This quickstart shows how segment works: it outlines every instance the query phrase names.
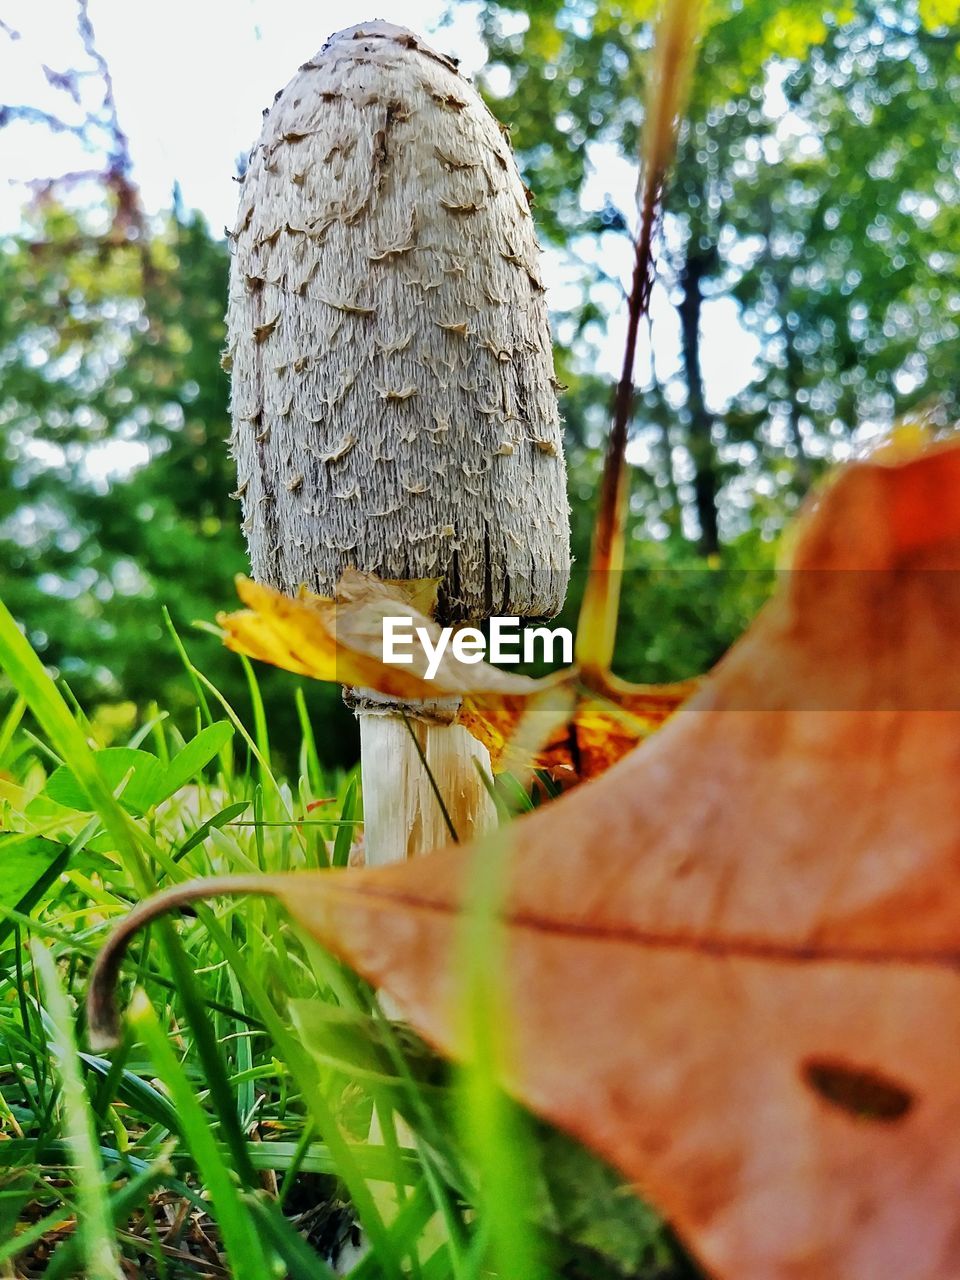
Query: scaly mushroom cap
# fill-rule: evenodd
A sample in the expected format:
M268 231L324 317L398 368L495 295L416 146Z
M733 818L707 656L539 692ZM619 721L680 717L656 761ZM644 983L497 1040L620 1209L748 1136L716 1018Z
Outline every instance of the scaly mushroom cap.
M440 577L443 621L507 614L550 617L563 603L569 572L568 506L549 326L528 197L503 130L453 64L403 28L375 21L337 33L276 98L245 176L231 268L227 360L232 366L232 444L254 577L289 593L302 584L328 595L347 565L397 579Z

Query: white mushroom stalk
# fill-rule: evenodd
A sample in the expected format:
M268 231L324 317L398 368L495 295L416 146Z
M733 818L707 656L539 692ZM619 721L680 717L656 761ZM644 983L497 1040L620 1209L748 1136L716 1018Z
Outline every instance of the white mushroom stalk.
M295 76L270 108L244 178L231 272L227 361L232 368L232 445L253 576L289 594L302 586L329 596L348 565L390 579L440 578L437 619L445 624L482 621L494 615L549 618L562 606L569 574L568 508L550 333L529 201L504 132L453 63L403 29L377 20L337 33ZM392 861L449 840L448 825L421 760L425 756L458 837L469 838L493 822L493 809L476 766L490 770L486 752L455 722L456 701L398 706L353 689L348 697L360 717L368 862Z

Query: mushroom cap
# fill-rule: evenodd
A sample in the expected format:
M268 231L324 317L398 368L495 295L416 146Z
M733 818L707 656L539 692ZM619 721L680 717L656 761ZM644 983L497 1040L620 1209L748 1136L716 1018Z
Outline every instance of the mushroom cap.
M549 617L561 608L570 572L568 505L549 325L528 197L504 132L454 64L403 28L377 20L336 33L276 97L244 176L230 277L227 360L232 368L232 445L253 573L257 579L291 593L301 585L328 595L348 565L390 579L441 578L439 615L445 622L510 614Z

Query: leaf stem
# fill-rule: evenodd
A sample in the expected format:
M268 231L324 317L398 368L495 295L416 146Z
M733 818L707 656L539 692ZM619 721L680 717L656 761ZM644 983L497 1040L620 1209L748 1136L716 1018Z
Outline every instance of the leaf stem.
M131 941L142 928L171 911L179 910L191 902L212 897L257 894L276 895L275 878L262 875L227 875L190 880L154 894L136 906L113 931L98 954L91 972L87 1001L89 1043L95 1052L115 1046L120 1038L119 1016L115 1001L115 993L121 964Z

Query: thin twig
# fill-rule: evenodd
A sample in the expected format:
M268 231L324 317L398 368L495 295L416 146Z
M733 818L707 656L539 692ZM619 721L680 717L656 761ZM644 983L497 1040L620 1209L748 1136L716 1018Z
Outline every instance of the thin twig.
M612 660L619 599L629 484L626 453L634 396L634 372L640 322L648 313L654 274L654 249L660 222L664 182L673 159L681 115L686 103L693 56L700 29L702 0L666 0L658 23L643 135L643 158L639 196L639 224L628 304L628 324L622 369L614 403L613 420L604 463L587 585L583 599L578 630L577 658L586 679L608 669Z
M77 0L77 18L78 28L85 52L96 67L104 87L102 106L106 113L109 129L114 141L113 160L120 165L122 173L129 173L132 167L128 138L121 126L117 109L112 75L107 61L97 44L95 31L88 9L88 0Z
M13 105L8 104L0 106L0 130L17 120L33 124L40 124L51 130L51 132L72 134L82 140L86 138L84 126L72 124L49 112L25 104Z

